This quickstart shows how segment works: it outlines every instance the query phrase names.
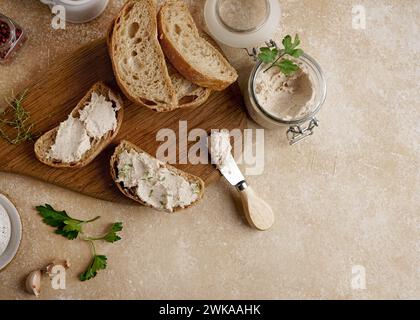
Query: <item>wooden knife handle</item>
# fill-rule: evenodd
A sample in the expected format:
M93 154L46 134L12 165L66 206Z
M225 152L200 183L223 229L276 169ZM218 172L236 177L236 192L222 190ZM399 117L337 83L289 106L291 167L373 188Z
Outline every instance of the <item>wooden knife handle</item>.
M259 230L265 231L271 228L274 223L274 214L270 206L262 199L257 195L251 187L247 186L240 190L241 198L246 218L249 224Z

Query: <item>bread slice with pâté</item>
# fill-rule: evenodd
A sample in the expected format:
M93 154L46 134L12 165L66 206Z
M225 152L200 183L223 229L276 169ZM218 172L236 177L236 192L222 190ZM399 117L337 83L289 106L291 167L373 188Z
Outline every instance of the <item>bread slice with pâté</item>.
M72 111L68 118L59 125L41 136L36 142L34 148L36 158L41 162L51 167L58 168L78 168L86 166L94 160L112 141L117 135L122 123L124 112L122 99L107 86L102 82L97 82L86 94ZM90 148L83 153L83 155L79 155L80 159L72 161L65 161L54 158L52 149L55 145L60 126L71 118L73 124L77 124L83 132L84 143L87 143L89 138ZM96 138L88 135L88 139L84 133L84 129L88 133L90 129L93 133L98 128L95 128L96 123L89 121L89 130L86 129L84 122L80 120L81 115L87 106L92 105L90 100L94 97L102 101L106 101L108 108L112 102L112 109L115 113L115 118L112 118L114 127L108 131L100 138ZM62 146L65 148L68 146Z
M111 175L118 188L125 196L142 205L148 207L161 211L174 212L191 207L199 201L203 197L205 186L204 182L201 178L185 172L162 162L152 156L137 146L127 141L122 141L116 148L114 153L110 161L110 167Z

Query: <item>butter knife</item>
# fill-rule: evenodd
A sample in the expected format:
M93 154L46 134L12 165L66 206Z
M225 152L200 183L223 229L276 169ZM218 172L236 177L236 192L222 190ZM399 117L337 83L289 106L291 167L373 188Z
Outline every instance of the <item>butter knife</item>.
M261 231L265 231L271 228L274 223L274 215L270 206L254 192L254 191L247 183L245 179L233 157L232 153L229 153L221 165L217 166L219 170L229 183L236 187L240 194L246 219L251 226Z

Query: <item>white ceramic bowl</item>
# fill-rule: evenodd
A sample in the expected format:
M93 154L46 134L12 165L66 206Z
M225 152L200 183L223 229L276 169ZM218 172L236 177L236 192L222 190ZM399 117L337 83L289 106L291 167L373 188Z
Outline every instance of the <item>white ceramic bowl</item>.
M10 231L11 231L10 235L10 239L6 248L4 252L0 256L0 271L4 268L12 261L16 254L20 245L22 234L22 226L20 217L18 212L16 208L10 200L4 196L5 195L0 194L0 207L4 209L8 216L10 220L10 224L11 226Z
M66 21L72 23L85 23L95 19L96 18L101 15L106 8L108 4L109 0L39 0L42 2L49 5L51 9L55 5L62 5L66 10Z

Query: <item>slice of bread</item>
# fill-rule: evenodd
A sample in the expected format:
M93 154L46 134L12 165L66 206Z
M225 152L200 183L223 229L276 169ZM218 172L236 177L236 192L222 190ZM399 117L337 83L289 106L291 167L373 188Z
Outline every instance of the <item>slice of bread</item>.
M201 36L186 4L180 0L168 0L161 8L158 15L158 19L159 39L163 50L166 56L177 70L187 79L196 84L217 91L222 91L237 80L238 76L236 71L218 50Z
M177 108L192 108L200 106L205 103L211 94L211 90L197 85L192 83L181 75L168 61L167 66L170 78L173 85L175 89L177 98Z
M100 139L91 139L91 147L83 156L81 160L71 163L60 162L50 158L49 155L51 148L54 145L59 126L58 126L42 135L36 142L34 147L35 155L39 161L51 167L58 168L78 168L83 167L91 163L102 150L106 148L117 135L122 123L124 111L123 108L123 103L121 98L102 82L98 82L91 88L72 111L71 114L74 118L79 118L79 111L83 109L90 100L93 92L105 96L108 101L112 101L114 109L116 109L117 125L116 129L108 132L105 136Z
M166 65L164 55L158 41L157 36L156 6L153 0L129 0L122 8L114 23L113 31L109 36L109 49L115 76L120 87L126 96L137 103L157 111L168 111L173 110L177 103L176 93L171 81Z
M194 85L184 78L171 66L167 65L157 37L157 31L156 8L154 2L150 0L140 0L136 1L128 1L121 10L119 15L113 23L108 34L108 47L116 79L122 91L134 102L160 112L171 111L175 109L200 106L207 100L211 93L209 89Z
M177 101L177 105L170 109L161 111L171 111L175 109L182 108L192 108L200 106L206 102L210 96L211 90L207 88L201 87L192 83L181 75L179 73L170 63L169 61L166 61L168 71L171 82L176 92ZM111 25L107 40L110 55L112 60L112 32L114 25L114 21ZM138 103L134 99L130 98L133 102ZM144 104L140 102L141 105L145 105Z
M197 185L199 192L195 201L188 206L184 207L176 207L171 210L167 210L160 208L155 207L144 201L138 196L136 192L136 188L126 188L122 182L118 182L119 176L118 166L120 155L125 151L130 152L130 150L133 150L140 154L144 154L152 159L156 159L137 146L127 141L122 141L116 148L114 153L110 161L110 165L111 175L118 188L124 195L138 203L144 206L152 208L161 211L174 212L191 207L198 202L202 198L204 193L205 187L204 181L198 177L178 169L170 165L164 164L160 164L161 167L167 169L174 174L182 177L186 179L189 183Z

